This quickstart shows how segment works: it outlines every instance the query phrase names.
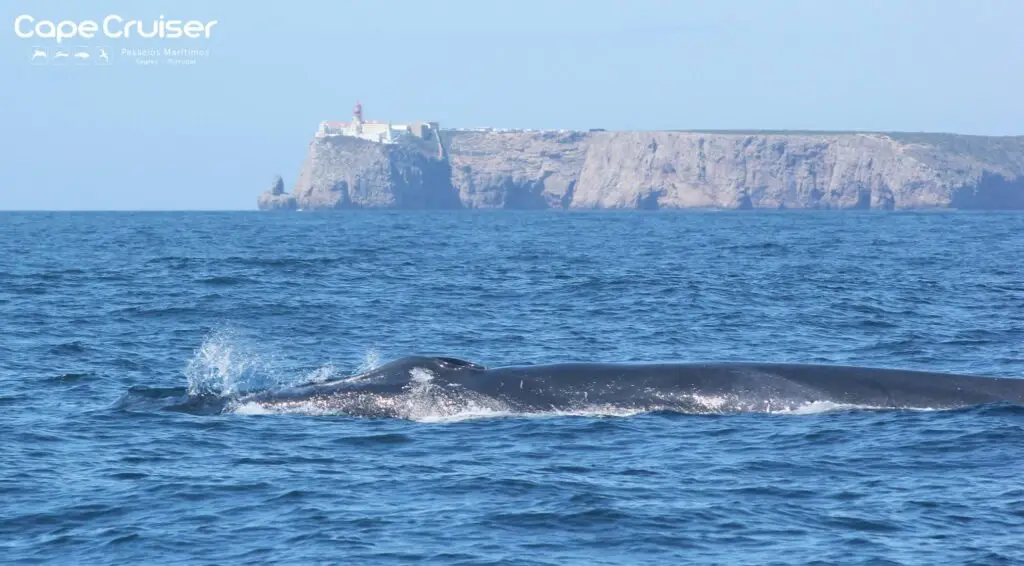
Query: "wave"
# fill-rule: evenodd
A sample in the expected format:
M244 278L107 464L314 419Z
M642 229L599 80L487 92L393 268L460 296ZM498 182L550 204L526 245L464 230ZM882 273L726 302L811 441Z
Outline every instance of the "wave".
M220 287L253 284L258 282L255 279L247 277L234 275L220 275L218 276L210 276L197 279L197 283L215 287Z

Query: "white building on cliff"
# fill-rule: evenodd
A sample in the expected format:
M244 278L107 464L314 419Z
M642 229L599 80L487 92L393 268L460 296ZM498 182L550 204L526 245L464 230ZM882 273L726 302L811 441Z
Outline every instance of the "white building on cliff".
M393 124L389 121L368 121L363 119L362 105L358 100L353 110L352 122L328 121L321 122L315 135L319 138L337 136L344 136L360 138L377 143L393 144L403 137L411 135L423 139L435 139L439 127L437 122L418 121L410 124Z

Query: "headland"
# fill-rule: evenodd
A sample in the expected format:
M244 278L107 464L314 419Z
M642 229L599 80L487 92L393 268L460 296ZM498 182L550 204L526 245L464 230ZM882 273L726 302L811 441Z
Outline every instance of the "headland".
M442 129L437 121L392 122L363 120L362 104L356 104L351 122L323 121L315 132L293 190L287 194L280 179L257 199L260 210L375 208L588 209L856 209L868 210L967 209L1007 210L1024 209L1024 136L983 136L937 133L776 131L650 131L478 129Z

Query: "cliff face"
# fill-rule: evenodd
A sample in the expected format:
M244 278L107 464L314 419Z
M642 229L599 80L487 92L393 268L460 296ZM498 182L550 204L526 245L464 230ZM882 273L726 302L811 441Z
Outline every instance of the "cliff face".
M457 190L463 205L469 208L503 208L526 209L565 208L571 206L575 187L584 164L588 146L587 134L579 132L548 132L542 133L520 132L499 133L489 132L447 132L446 143L453 173L452 184Z
M273 195L271 190L260 196L258 204L261 209L270 209L283 199L292 198L297 209L376 208L460 208L461 203L451 184L451 170L448 161L438 156L436 142L414 142L406 144L384 145L356 138L338 137L316 138L310 143L307 156L291 195Z
M938 134L619 132L467 132L445 131L445 160L425 149L380 145L348 138L314 140L293 195L299 208L350 207L442 207L543 209L548 208L739 208L918 209L923 208L1024 209L1024 137L987 137Z
M907 181L928 175L912 160L901 161L896 148L884 138L865 135L835 136L767 135L761 136L666 133L615 133L599 135L592 139L573 204L577 207L600 208L677 208L700 207L749 208L893 208L898 201L906 206L935 206L940 204L934 193L926 196L903 194ZM635 187L634 191L622 191L625 186Z

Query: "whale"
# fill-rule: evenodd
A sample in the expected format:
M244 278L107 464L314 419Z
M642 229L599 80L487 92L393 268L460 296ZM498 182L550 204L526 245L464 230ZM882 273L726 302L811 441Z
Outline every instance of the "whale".
M883 409L949 409L996 403L1024 404L1024 379L900 369L831 365L747 362L661 363L611 363L581 362L491 367L452 357L408 356L359 374L333 380L254 392L241 396L224 406L224 410L245 406L280 412L316 410L345 415L376 417L406 417L427 405L430 410L454 412L474 407L509 413L600 410L702 413L788 412L819 403L841 407Z

